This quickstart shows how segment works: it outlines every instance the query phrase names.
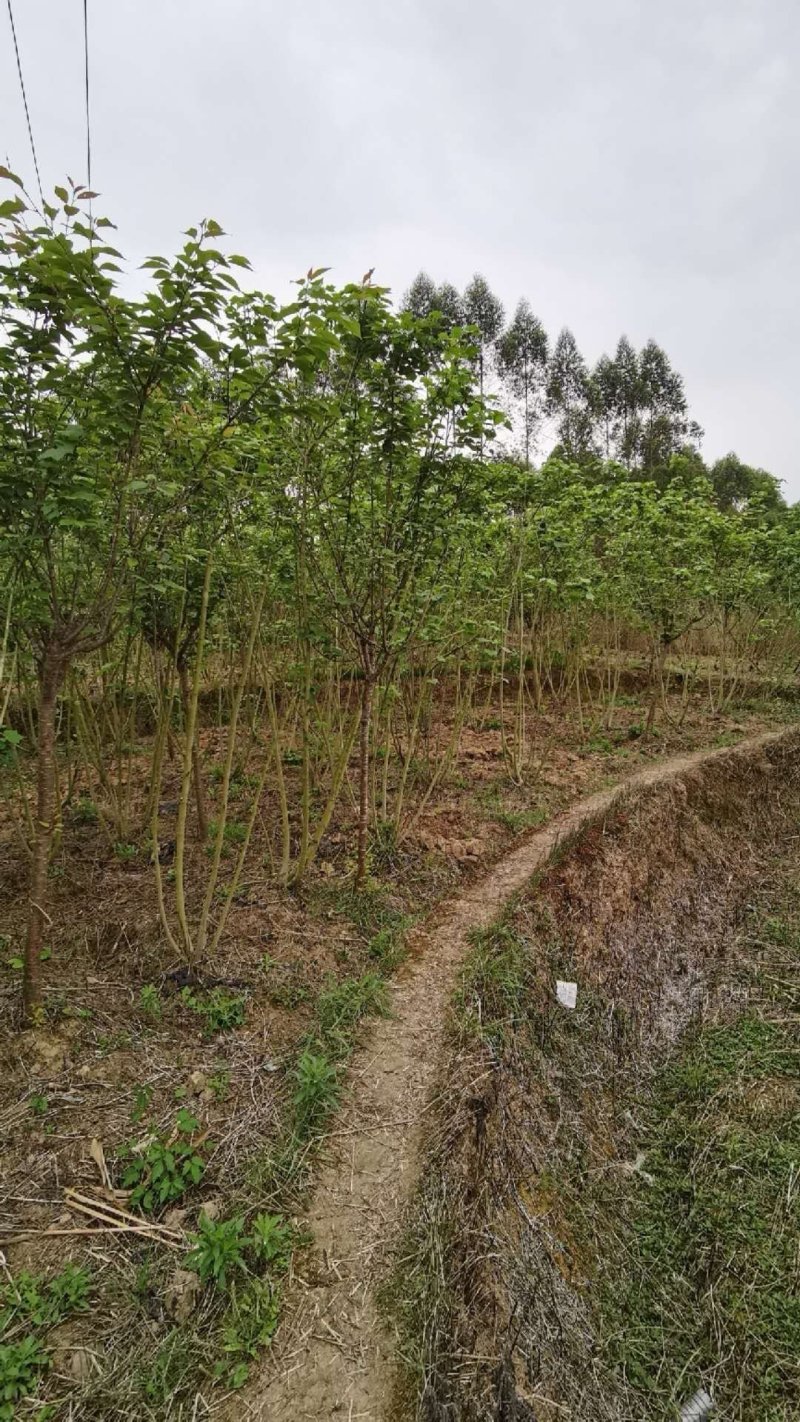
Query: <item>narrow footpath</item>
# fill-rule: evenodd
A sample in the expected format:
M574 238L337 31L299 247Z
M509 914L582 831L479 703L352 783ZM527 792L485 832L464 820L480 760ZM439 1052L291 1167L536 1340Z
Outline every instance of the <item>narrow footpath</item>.
M545 864L557 846L631 790L674 778L701 761L753 751L784 733L770 733L731 748L701 751L649 766L612 787L580 800L511 852L461 895L443 903L410 937L411 957L392 987L392 1016L378 1020L353 1058L344 1101L317 1166L308 1223L315 1244L289 1288L289 1314L261 1371L237 1398L230 1416L257 1418L264 1422L339 1422L384 1422L392 1390L393 1346L378 1317L374 1293L416 1181L426 1114L434 1087L447 1008L473 930L487 928L513 894L524 887Z

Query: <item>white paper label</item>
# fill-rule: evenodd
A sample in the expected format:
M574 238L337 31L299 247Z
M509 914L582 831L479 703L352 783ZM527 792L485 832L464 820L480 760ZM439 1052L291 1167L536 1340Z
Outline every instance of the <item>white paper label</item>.
M572 982L557 980L556 985L556 993L557 999L561 1004L567 1008L572 1009L576 1008L577 996L577 984Z

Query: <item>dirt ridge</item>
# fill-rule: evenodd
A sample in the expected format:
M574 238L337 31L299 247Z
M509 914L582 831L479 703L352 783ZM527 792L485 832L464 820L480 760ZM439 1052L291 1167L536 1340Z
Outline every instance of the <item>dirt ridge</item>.
M292 1282L290 1313L266 1367L239 1397L233 1414L277 1422L346 1417L349 1422L382 1422L393 1385L392 1342L381 1325L374 1296L386 1257L415 1182L425 1118L436 1079L446 1009L472 930L487 927L514 893L529 883L558 847L633 791L675 779L697 765L727 757L757 757L760 750L797 732L771 732L729 747L677 756L644 769L577 802L533 834L458 897L441 905L411 936L411 959L393 985L392 1016L378 1021L354 1055L345 1101L316 1168L312 1202L307 1218L314 1242L311 1258Z

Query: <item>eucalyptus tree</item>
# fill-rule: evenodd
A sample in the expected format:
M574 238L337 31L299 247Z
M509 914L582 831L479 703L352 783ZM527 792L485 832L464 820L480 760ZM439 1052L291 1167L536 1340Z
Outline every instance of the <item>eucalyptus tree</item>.
M451 328L465 324L464 304L455 286L447 282L437 285L425 271L420 271L414 279L401 304L401 310L409 312L417 318L423 318L438 312L444 326Z
M698 442L703 433L698 424L690 419L682 377L673 369L666 354L654 341L650 339L640 354L638 364L638 400L640 415L637 461L640 471L649 477L664 479L671 456L679 451L682 446Z
M590 380L590 401L594 420L597 425L605 459L610 460L614 457L617 441L617 425L620 397L620 379L616 361L604 354L598 361L591 373Z
M479 391L482 399L485 393L486 377L491 367L492 354L502 331L504 318L504 310L501 300L492 292L483 275L476 274L463 292L462 313L465 324L475 329L476 366L478 374Z
M428 273L422 270L416 275L402 301L402 309L409 312L417 318L423 318L430 315L437 307L437 288L435 283Z
M547 413L556 418L559 444L565 459L578 462L592 452L592 423L590 379L588 369L572 332L565 327L557 337L549 363L546 390Z
M457 289L452 283L445 282L436 287L435 304L434 309L439 312L446 327L450 329L465 324L464 302Z
M611 429L612 450L614 457L628 469L632 469L639 436L639 365L637 353L627 336L623 335L618 342L613 361L614 372L613 379L614 390L611 405L612 420Z
M512 321L500 337L497 344L497 356L499 373L513 396L520 404L522 409L524 458L526 467L530 466L531 444L537 427L542 417L544 388L547 373L548 341L546 331L525 299L519 302Z

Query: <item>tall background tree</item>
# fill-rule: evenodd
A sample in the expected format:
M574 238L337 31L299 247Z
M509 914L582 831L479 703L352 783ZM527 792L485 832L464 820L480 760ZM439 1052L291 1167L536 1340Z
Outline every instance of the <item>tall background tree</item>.
M565 327L557 337L549 364L546 389L547 411L556 420L557 438L565 459L579 461L592 452L593 428L590 379L588 369L572 332Z
M476 358L480 396L485 394L487 376L491 368L492 354L503 327L504 311L502 301L492 292L483 275L476 274L465 289L462 300L462 310L464 322L476 330Z
M519 405L522 424L523 448L526 467L530 466L531 452L536 432L542 420L548 357L548 338L543 325L534 314L528 302L523 299L518 304L512 321L497 341L498 369L505 386Z

